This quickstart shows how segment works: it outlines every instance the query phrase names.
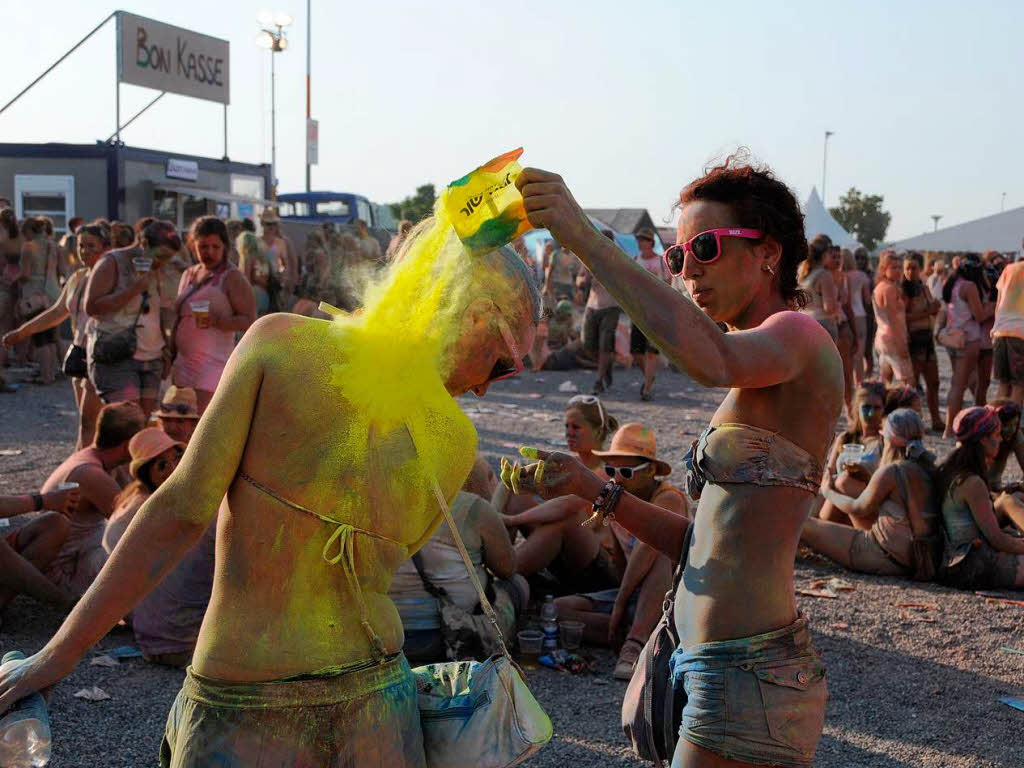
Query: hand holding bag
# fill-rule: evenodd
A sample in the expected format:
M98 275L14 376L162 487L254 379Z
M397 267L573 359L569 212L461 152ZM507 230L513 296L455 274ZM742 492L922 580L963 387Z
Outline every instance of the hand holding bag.
M461 661L421 666L412 670L416 679L426 761L429 768L507 768L520 764L539 750L552 736L551 722L529 690L518 667L510 658L494 611L477 576L439 485L435 480L433 490L484 610L500 646L500 651L483 662Z

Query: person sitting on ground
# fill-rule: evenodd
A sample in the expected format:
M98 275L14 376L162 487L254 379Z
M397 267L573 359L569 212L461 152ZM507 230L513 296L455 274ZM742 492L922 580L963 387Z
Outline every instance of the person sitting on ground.
M559 618L584 622L584 641L597 645L609 645L620 650L613 676L619 680L630 680L638 656L661 616L665 594L670 588L673 565L666 557L613 522L610 526L615 560L624 565L622 581L618 587L558 598L556 602ZM628 492L640 499L688 518L688 504L682 491L663 479L671 473L671 466L657 457L655 434L641 423L631 423L622 426L615 434L608 450L593 452L604 460L604 474L619 483Z
M4 519L26 514L37 513L29 522L0 539L0 609L4 608L16 594L24 593L42 602L62 608L70 608L77 598L66 589L53 583L43 573L57 555L67 537L69 529L68 516L73 515L80 499L79 488L67 488L42 494L36 493L19 496L0 496L0 518Z
M279 312L256 321L235 349L212 402L175 473L145 502L88 593L42 651L0 669L0 714L29 693L52 685L72 671L82 656L168 574L217 519L216 568L213 591L183 688L169 716L160 755L162 766L359 763L369 753L381 766L423 766L425 759L414 678L403 655L402 623L386 593L397 566L429 540L444 518L439 506L454 498L472 467L476 449L476 431L454 399L471 391L483 397L492 382L523 371L521 351L530 349L541 307L540 296L519 256L507 248L469 257L454 231L427 219L409 236L405 258L398 259L360 318L340 317L330 323Z
M590 506L578 497L566 496L553 499L538 504L536 496L521 494L510 497L503 485L496 490L493 501L510 530L522 528L525 538L517 543L517 571L528 578L548 567L565 593L579 593L620 586L622 572L602 546L602 532L582 525L590 513ZM605 462L596 453L618 428L618 421L606 411L600 399L593 395L576 395L569 400L565 416L565 426L568 448L585 466L603 476Z
M859 497L879 465L883 450L883 440L881 432L884 415L885 388L880 382L866 381L855 391L853 402L856 421L853 427L840 434L833 442L825 472L830 478L834 478L834 488L847 496ZM821 520L867 529L871 527L871 522L850 518L826 499L818 515ZM843 466L838 466L838 461L846 444L860 444L864 451L855 459L846 454Z
M243 273L227 259L231 244L224 223L212 215L195 219L190 228L186 242L199 261L182 275L175 304L177 321L173 339L175 354L172 375L175 385L195 389L199 413L203 414L213 395L235 343L236 334L245 332L255 319L255 302L252 290Z
M946 543L940 580L947 585L961 589L1024 588L1024 540L1002 530L997 519L986 478L988 470L999 451L1001 423L995 409L989 406L975 406L960 411L954 419L953 428L957 440L956 449L939 465L936 484L938 497L941 501Z
M388 592L401 618L405 634L404 653L412 663L428 663L467 658L485 659L496 646L489 623L479 606L480 601L448 526L444 523L420 551L399 567ZM516 554L501 518L489 501L498 483L492 467L479 455L465 484L452 503L450 511L475 568L477 576L497 614L505 638L513 637L518 615L525 613L529 600L529 585L516 571ZM481 617L476 623L468 616L474 614Z
M1006 470L1011 455L1015 456L1019 470L1024 471L1024 436L1021 432L1021 407L1013 401L1005 398L998 398L991 403L1000 419L1001 424L999 449L996 456L988 467L987 476L988 486L993 493L998 493L1004 489L1003 476Z
M920 391L915 387L908 385L900 385L888 388L885 390L884 415L887 416L896 410L902 408L908 408L922 414L922 401Z
M916 571L914 540L931 538L938 530L939 514L933 493L934 457L923 447L923 425L920 414L902 407L886 417L883 428L885 443L880 467L872 476L864 490L855 498L836 491L829 474L824 475L821 492L836 508L854 520L872 521L869 528L847 526L812 518L805 522L802 540L813 549L828 556L846 568L857 572L911 578Z
M130 620L137 644L147 662L182 668L191 662L202 621L210 600L213 579L216 524L214 519L199 541L157 587L142 599L130 614ZM146 428L136 435L130 443L133 482L119 495L114 514L108 522L103 544L106 551L111 553L144 501L163 484L177 466L185 446L157 428Z
M168 372L171 358L165 344L161 311L161 296L158 283L160 270L181 248L181 241L173 222L153 219L141 230L137 244L130 247L112 250L103 255L92 270L84 297L84 308L89 317L86 328L89 379L102 402L137 401L148 415L156 407L161 381Z
M43 493L57 489L61 483L71 482L78 483L82 498L69 519L69 531L58 553L43 571L52 582L78 596L84 594L102 568L107 556L102 544L107 519L113 514L115 500L121 490L109 471L130 462L129 443L134 435L145 427L145 416L138 405L132 401L105 405L99 413L94 440L90 446L74 453L52 472L41 488Z
M534 370L568 370L583 367L586 361L581 359L582 345L580 341L572 303L567 300L560 300L556 306L554 314L538 330L538 337L534 347L532 359Z
M174 440L187 445L193 435L199 418L196 395L193 389L170 385L164 395L160 405L153 415L156 419L157 425Z

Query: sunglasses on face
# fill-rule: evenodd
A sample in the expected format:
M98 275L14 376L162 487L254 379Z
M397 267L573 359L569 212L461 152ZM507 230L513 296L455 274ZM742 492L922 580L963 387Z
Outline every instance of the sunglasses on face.
M671 275L680 275L683 271L686 252L691 253L697 262L703 264L710 264L717 260L722 254L721 237L736 237L745 239L760 240L763 236L763 232L759 230L746 228L717 228L702 232L685 242L668 248L663 255Z
M175 449L172 458L164 458L164 457L154 460L153 465L154 469L162 472L168 469L173 469L179 461L183 453L181 449Z
M512 360L501 358L496 361L486 381L493 382L512 377L523 371L525 367L517 345L503 316L498 315L497 322L503 338L512 354Z
M605 465L604 469L609 478L613 480L617 473L623 480L629 480L633 478L634 474L650 466L651 462L647 461L633 467L617 467L609 465Z
M184 415L189 413L191 409L189 405L184 403L161 403L160 409L169 412L173 412Z

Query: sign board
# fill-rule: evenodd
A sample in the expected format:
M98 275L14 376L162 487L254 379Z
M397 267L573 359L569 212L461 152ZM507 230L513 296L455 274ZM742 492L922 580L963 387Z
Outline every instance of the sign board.
M229 42L125 12L117 11L118 81L226 104L230 103L229 72Z
M318 121L311 118L307 120L307 162L310 166L318 164Z
M168 158L166 166L166 177L188 181L197 181L199 172L198 161Z

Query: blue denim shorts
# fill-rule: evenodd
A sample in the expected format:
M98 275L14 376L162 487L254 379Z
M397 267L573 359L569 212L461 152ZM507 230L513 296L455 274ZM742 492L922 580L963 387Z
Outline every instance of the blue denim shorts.
M811 765L823 727L827 693L824 665L811 644L806 619L800 616L794 624L776 631L746 638L702 644L675 651L671 664L673 685L682 685L688 697L682 716L680 738L729 759L758 764L805 768Z

